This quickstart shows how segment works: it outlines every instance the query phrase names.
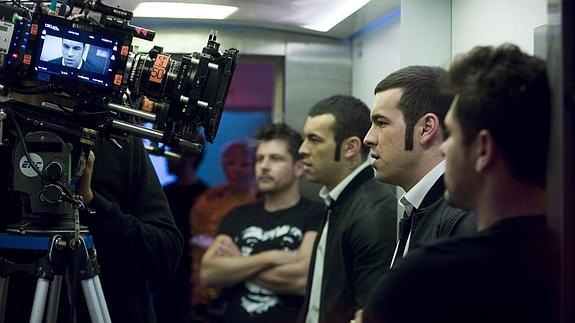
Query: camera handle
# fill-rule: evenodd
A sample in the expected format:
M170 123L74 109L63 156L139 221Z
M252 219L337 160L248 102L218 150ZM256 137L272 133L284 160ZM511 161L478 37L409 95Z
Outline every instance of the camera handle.
M57 323L57 318L62 279L66 272L67 266L74 261L67 257L74 257L73 253L79 253L80 259L79 273L81 286L92 323L110 323L111 321L98 274L99 268L96 258L96 252L90 235L83 235L76 241L74 235L64 235L56 234L50 237L32 236L7 233L0 235L0 249L6 249L47 250L47 255L39 260L34 264L20 264L14 263L4 258L0 258L0 323L4 322L6 304L8 295L9 275L15 272L25 272L38 277L30 319L30 323L41 323L45 312L47 323Z

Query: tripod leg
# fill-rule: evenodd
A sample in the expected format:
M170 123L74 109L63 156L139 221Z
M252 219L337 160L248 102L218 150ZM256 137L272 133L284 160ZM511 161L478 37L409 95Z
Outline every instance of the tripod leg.
M100 280L98 275L96 275L91 279L93 279L96 292L99 304L104 318L104 322L107 323L111 323L111 319L109 313L103 292L103 291Z
M81 281L81 284L88 309L92 323L104 323L103 315L101 309L99 305L98 298L94 284L93 279L86 279Z
M34 297L33 306L30 319L30 323L41 323L42 321L47 295L48 294L49 280L42 278L38 278Z
M0 277L0 323L4 323L5 317L5 312L7 300L7 296L9 281L9 277L7 276L5 277Z
M60 298L62 281L62 275L55 275L50 285L48 300L48 307L46 317L46 323L56 323L57 321L58 310Z

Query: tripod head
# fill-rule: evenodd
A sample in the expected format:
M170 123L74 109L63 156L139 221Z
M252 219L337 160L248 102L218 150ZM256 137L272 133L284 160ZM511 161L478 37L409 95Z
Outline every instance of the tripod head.
M85 126L82 119L63 115L54 119L53 112L48 113L45 108L28 105L21 102L9 101L0 104L0 113L6 116L5 120L0 120L0 126L7 131L0 135L0 144L11 147L11 177L13 192L18 195L22 208L22 221L8 227L8 231L23 233L68 232L75 232L75 213L84 208L81 196L74 193L73 184L83 174L90 149L97 142L98 131ZM94 129L105 122L105 118L93 118Z

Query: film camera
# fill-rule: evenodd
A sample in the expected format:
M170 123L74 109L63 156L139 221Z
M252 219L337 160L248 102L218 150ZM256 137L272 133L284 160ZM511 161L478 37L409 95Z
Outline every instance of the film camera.
M155 32L130 25L131 12L105 5L98 0L74 1L59 6L54 0L49 8L33 2L29 7L16 1L14 5L0 4L0 91L7 93L33 94L52 93L51 99L42 102L41 107L29 105L18 99L2 102L0 106L0 145L13 144L13 190L23 196L24 220L40 228L64 226L55 221L55 214L68 215L80 205L68 188L70 183L81 174L90 148L99 138L131 135L152 140L156 153L165 153L164 146L188 150L202 150L197 131L202 127L207 141L212 142L215 138L239 53L233 48L221 52L216 33L210 34L206 45L202 51L183 56L182 61L174 60L158 46L145 53L134 52L132 45L134 37L152 40ZM7 128L12 128L16 138L10 141L5 134ZM153 125L145 128L137 120ZM68 223L73 218L66 216ZM52 223L43 223L49 218Z
M78 2L74 4L81 7L85 14L70 19L73 7L60 6L60 16L38 5L32 11L0 3L0 82L9 89L17 92L22 80L35 80L46 84L34 91L54 92L65 91L72 96L80 108L86 103L119 113L133 115L153 123L155 131L148 131L118 122L114 116L103 127L112 127L173 146L181 145L190 149L201 149L189 136L199 126L203 127L206 138L211 143L215 138L238 54L237 50L231 48L220 54L215 34L210 35L207 46L201 52L183 56L181 61L174 60L159 47L155 47L148 53L136 53L132 51L131 44L134 37L152 40L155 32L130 25L131 12L107 6L97 1ZM133 97L147 96L154 104L124 107L126 92ZM94 13L101 15L99 21L87 14ZM151 107L152 111L134 111L142 108ZM29 94L33 89L25 89Z
M216 136L238 55L235 49L220 51L217 35L212 33L202 51L183 56L182 60L176 60L157 46L145 53L137 52L132 44L134 38L153 40L155 32L130 25L132 12L102 4L99 0L73 0L62 3L52 0L48 8L42 1L0 3L0 168L5 170L0 176L4 198L7 190L20 201L19 222L11 222L0 236L0 322L4 321L9 275L23 271L37 278L30 322L57 321L60 288L63 281L72 282L71 294L75 295L75 285L79 280L92 322L111 322L98 276L99 269L94 245L86 227L80 225L80 212L91 212L84 207L81 196L74 192L74 183L83 173L90 150L100 140L108 140L122 150L121 141L131 135L148 139L155 143L156 152L164 153L164 146L186 150L202 150L197 131L203 129L207 141L212 142ZM33 263L20 263L5 255L26 253L30 250L46 255ZM9 211L0 215L0 229L5 223ZM71 296L70 308L75 309L75 297ZM142 121L152 125L144 128ZM4 187L3 179L10 183Z

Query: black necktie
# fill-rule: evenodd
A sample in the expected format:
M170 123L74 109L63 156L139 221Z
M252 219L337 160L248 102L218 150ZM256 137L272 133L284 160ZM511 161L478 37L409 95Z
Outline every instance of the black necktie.
M404 215L399 224L399 238L397 250L395 257L393 261L393 266L395 266L397 260L401 259L403 257L409 236L412 226L413 210L411 215L408 215L404 210Z

